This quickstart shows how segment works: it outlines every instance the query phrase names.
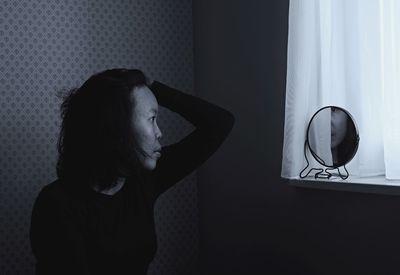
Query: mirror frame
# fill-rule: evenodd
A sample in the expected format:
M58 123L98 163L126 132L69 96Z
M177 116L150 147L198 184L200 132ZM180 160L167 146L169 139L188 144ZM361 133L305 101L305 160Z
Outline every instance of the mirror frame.
M339 167L344 166L352 160L358 150L360 138L358 128L354 118L348 111L341 107L332 105L331 105L320 108L317 112L316 111L313 115L308 124L306 135L306 142L311 154L316 161L322 165L326 167L333 168L335 169ZM320 160L320 158L312 149L309 142L309 134L310 126L314 118L318 113L327 108L332 108L339 109L344 112L349 116L353 123L356 133L356 145L352 154L350 158L349 158L347 162L339 166L333 166L327 165Z

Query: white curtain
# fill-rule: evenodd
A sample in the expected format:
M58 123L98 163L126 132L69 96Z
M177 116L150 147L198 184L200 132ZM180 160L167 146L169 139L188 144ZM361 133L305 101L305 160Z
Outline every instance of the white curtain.
M308 122L317 110L327 105L334 105L342 107L351 113L358 127L360 138L357 154L347 166L351 176L366 176L385 175L387 179L400 179L400 0L290 0L286 100L284 140L281 177L290 178L298 178L300 172L306 164L304 157L304 144ZM310 165L317 166L314 160Z

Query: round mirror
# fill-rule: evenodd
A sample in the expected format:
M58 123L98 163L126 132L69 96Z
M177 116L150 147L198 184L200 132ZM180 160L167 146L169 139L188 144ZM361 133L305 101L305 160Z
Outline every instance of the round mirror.
M356 153L358 147L359 139L358 131L355 123L350 113L342 108L335 106L328 106L322 108L315 113L311 119L307 131L307 142L312 155L319 163L325 166L335 168L342 166L350 162Z

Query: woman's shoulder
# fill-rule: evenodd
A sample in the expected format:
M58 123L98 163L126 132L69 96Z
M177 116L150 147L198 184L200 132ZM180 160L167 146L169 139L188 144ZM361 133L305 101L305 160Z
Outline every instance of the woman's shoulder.
M65 183L64 181L60 179L56 179L56 180L43 186L39 193L39 196L49 196L53 197L62 196L64 191L65 187L64 188Z
M71 222L76 222L79 217L78 214L82 204L76 204L75 199L69 195L64 186L64 182L59 179L43 186L34 202L31 217L31 234L35 235L40 234L39 231L44 230L45 227L54 228L53 225L61 221L64 224Z
M73 187L64 180L60 179L57 179L52 182L42 187L37 197L36 202L37 203L56 206L56 205L60 206L64 206L69 205L74 201L78 200L78 192L74 192Z

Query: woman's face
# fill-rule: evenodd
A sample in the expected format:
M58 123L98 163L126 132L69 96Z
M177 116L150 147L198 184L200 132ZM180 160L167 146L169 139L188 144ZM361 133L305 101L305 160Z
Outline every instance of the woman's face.
M135 87L131 94L131 98L134 102L132 123L134 137L136 141L137 150L136 152L140 162L146 170L151 170L155 169L157 161L161 156L161 146L158 140L163 136L157 124L158 102L150 89L146 86L141 86L139 87Z

